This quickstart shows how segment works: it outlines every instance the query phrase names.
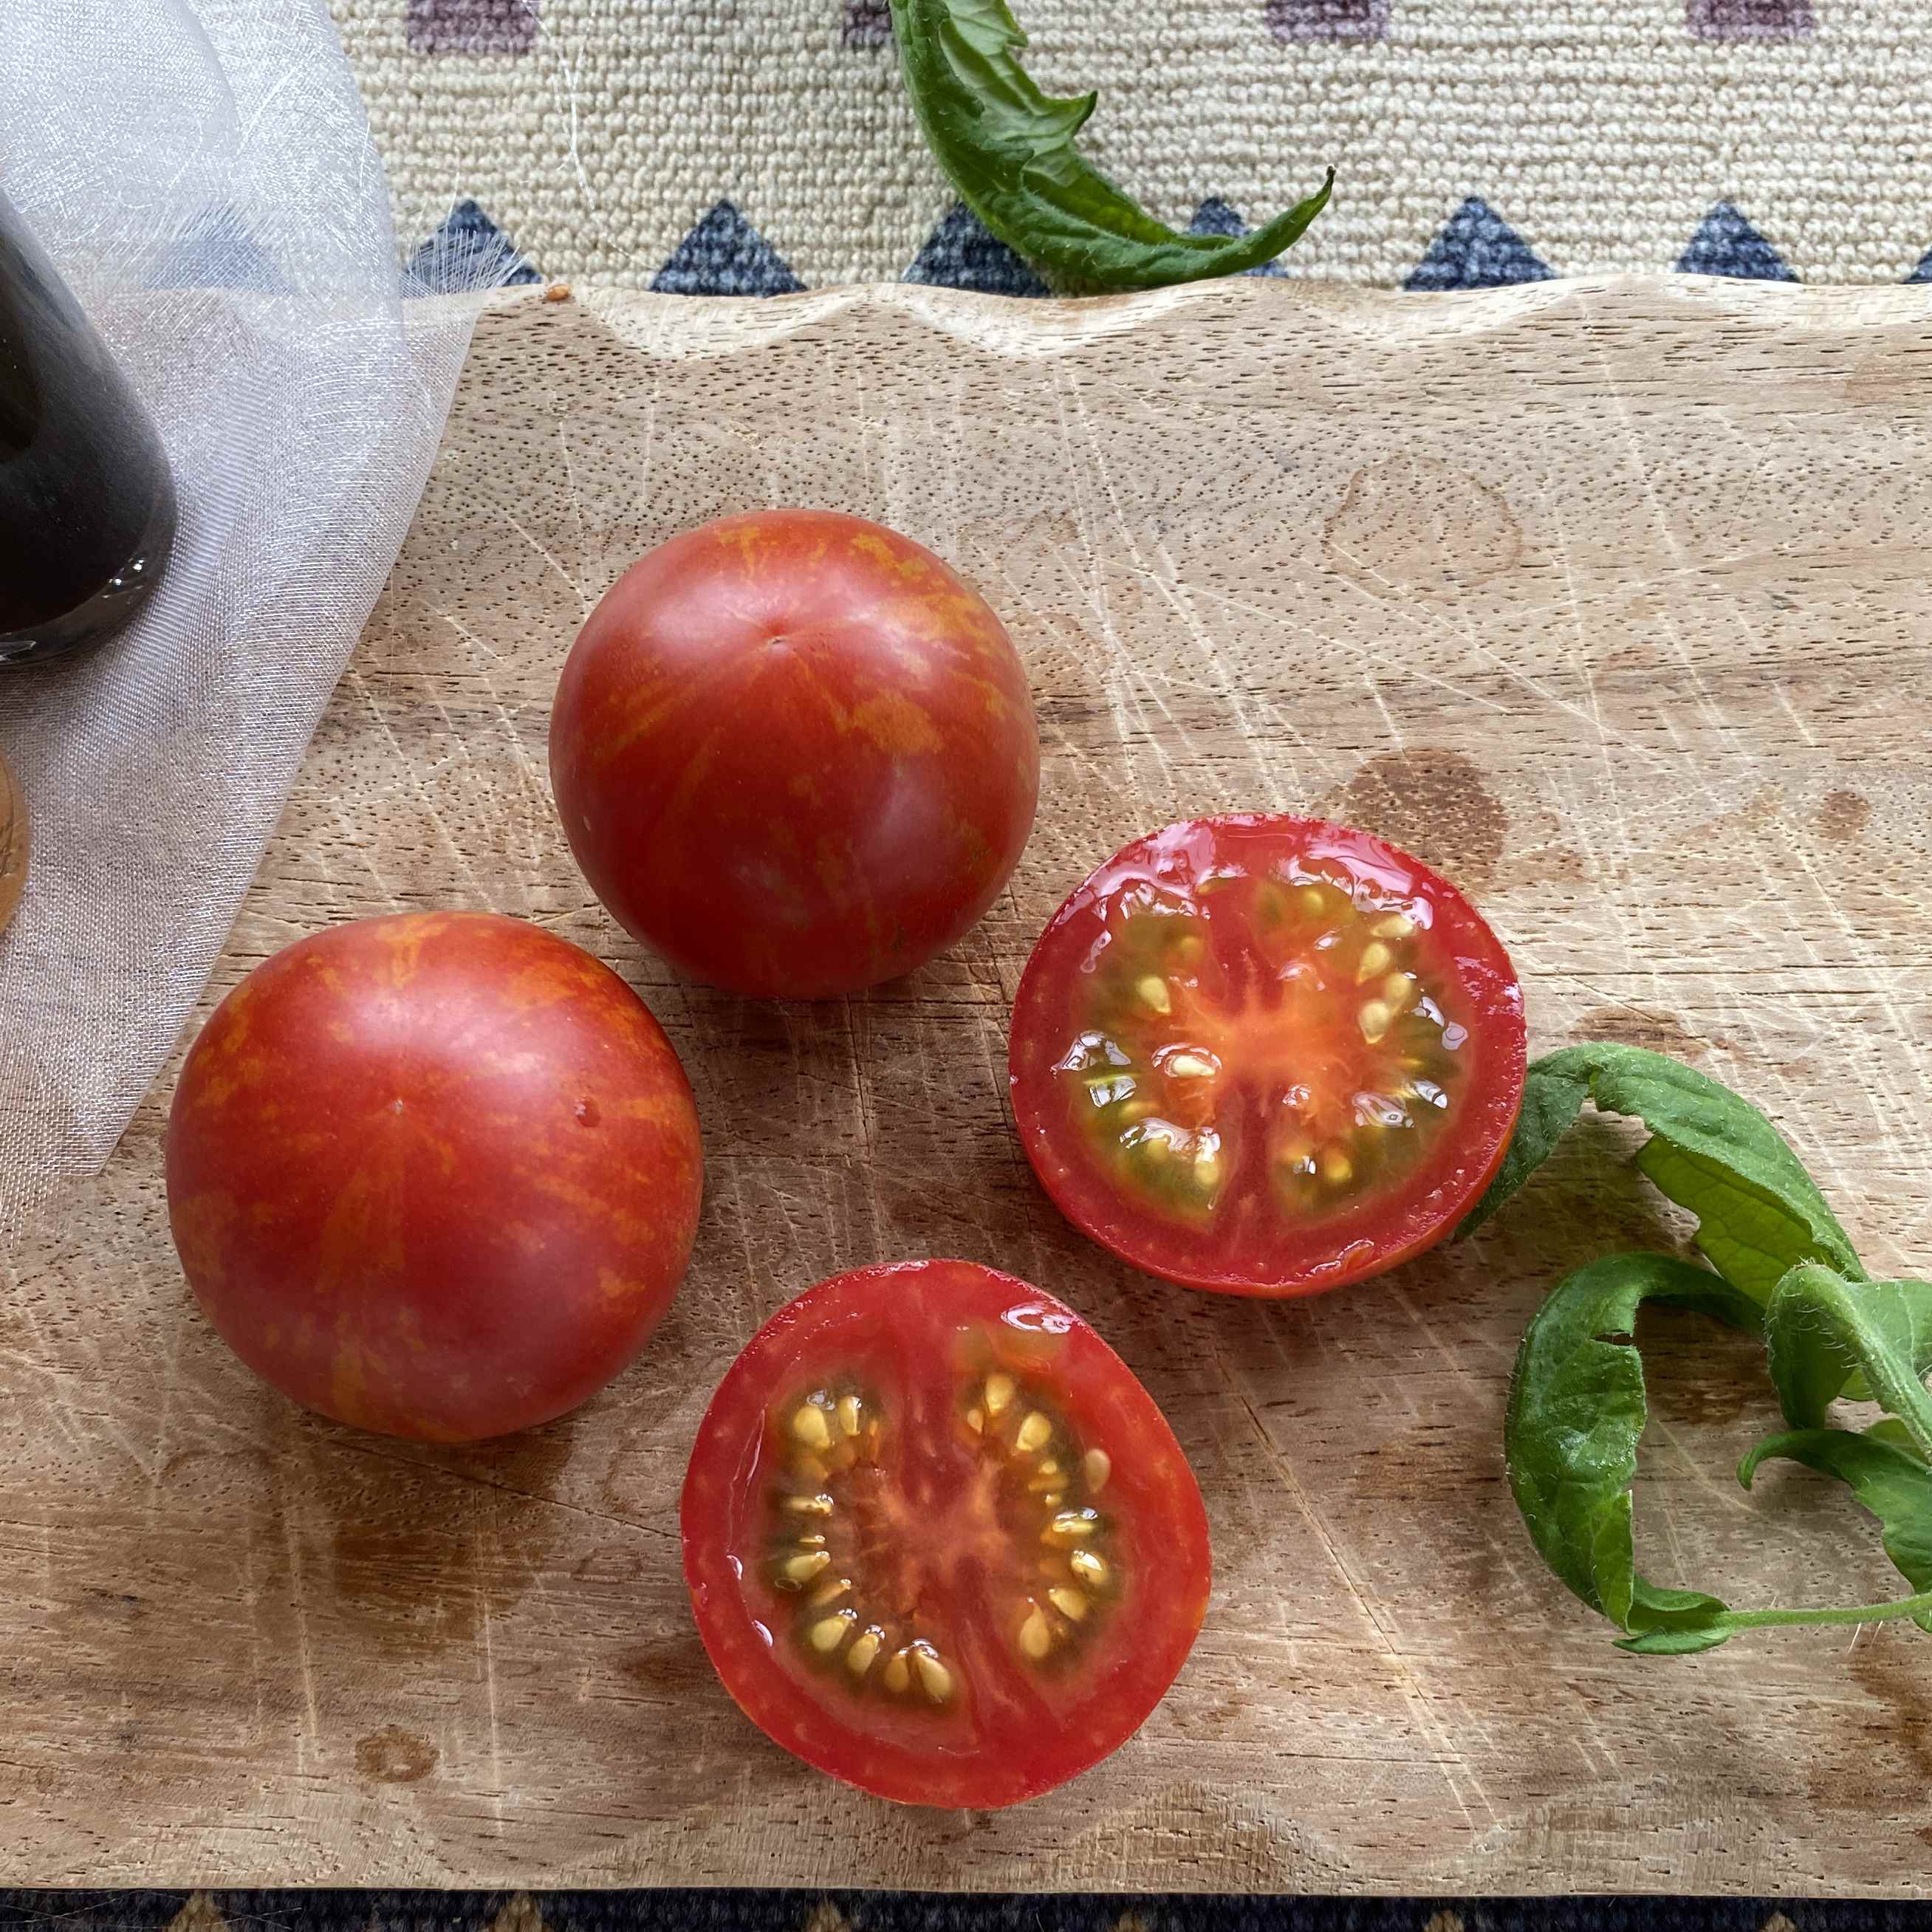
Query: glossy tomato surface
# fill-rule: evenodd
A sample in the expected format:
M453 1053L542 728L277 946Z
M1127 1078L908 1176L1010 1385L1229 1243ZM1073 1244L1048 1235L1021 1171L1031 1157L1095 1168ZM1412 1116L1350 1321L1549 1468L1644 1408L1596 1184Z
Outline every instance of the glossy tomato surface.
M1129 844L1076 890L1049 923L1023 974L1013 1016L1009 1069L1019 1133L1040 1180L1070 1220L1136 1267L1200 1288L1259 1295L1296 1295L1336 1286L1387 1269L1450 1232L1500 1164L1521 1103L1526 1050L1520 988L1503 946L1468 902L1427 866L1370 835L1324 822L1282 815L1238 815L1181 823Z
M220 1004L188 1055L172 1104L166 1153L170 1224L188 1278L210 1320L245 1363L294 1400L344 1422L399 1436L450 1441L478 1438L541 1424L580 1403L631 1361L665 1310L688 1261L700 1203L702 1158L692 1094L675 1053L646 1007L619 977L581 950L529 923L484 914L445 913L364 920L304 938L261 965Z
M885 1798L942 1807L997 1808L1037 1795L1099 1761L1138 1730L1180 1670L1205 1615L1210 1567L1206 1522L1196 1482L1163 1417L1128 1368L1073 1312L1022 1281L966 1262L935 1260L868 1267L821 1282L777 1312L728 1371L702 1424L682 1497L685 1570L703 1641L731 1696L766 1734L811 1764Z
M1021 854L1034 819L1040 769L1036 723L1024 670L998 619L977 593L919 544L857 518L819 511L784 511L729 517L675 537L631 567L592 612L566 664L552 719L550 762L556 803L573 851L598 897L632 934L695 977L753 996L814 998L853 992L910 972L962 938L990 905Z

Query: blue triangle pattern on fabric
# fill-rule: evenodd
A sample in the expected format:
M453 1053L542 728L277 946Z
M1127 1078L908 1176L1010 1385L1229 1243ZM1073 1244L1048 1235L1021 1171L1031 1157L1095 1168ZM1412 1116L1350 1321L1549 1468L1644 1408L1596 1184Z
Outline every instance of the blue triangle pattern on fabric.
M415 250L408 265L409 293L458 293L533 283L541 279L538 272L513 245L507 236L472 198L458 202L438 229Z
M728 200L721 200L686 235L650 284L652 291L682 295L746 297L771 296L801 292L805 286L772 247Z
M846 0L842 34L843 45L848 49L862 50L884 46L894 40L889 0Z
M1733 203L1720 200L1708 214L1676 265L1678 272L1740 278L1796 282L1798 278L1766 238Z
M271 262L244 226L238 213L230 206L207 212L171 244L147 278L149 288L219 287L265 291L277 287L278 279Z
M1456 209L1403 285L1410 290L1440 291L1488 288L1553 279L1553 271L1530 249L1515 230L1478 196L1470 196Z
M1907 284L1917 284L1932 282L1932 249L1929 249L1922 258L1912 272L1906 279Z
M1188 233L1238 238L1251 232L1238 213L1228 202L1212 196L1201 202L1188 226ZM1281 278L1286 274L1278 260L1272 260L1241 272L1250 276Z
M1049 296L1052 291L1015 251L992 236L964 203L956 204L937 226L901 279L904 281L1008 296L1035 298Z

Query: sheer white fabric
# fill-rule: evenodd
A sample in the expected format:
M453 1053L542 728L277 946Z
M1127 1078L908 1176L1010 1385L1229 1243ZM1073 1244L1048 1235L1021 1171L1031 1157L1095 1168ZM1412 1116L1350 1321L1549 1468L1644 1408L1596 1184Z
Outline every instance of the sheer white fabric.
M178 482L182 524L168 578L135 626L87 658L0 673L0 744L28 796L35 850L25 903L0 945L0 1241L60 1180L104 1162L189 1016L283 804L304 748L402 542L436 445L477 304L460 296L405 302L383 178L355 86L321 0L0 0L0 95L13 106L0 134L0 185L55 260L157 419Z

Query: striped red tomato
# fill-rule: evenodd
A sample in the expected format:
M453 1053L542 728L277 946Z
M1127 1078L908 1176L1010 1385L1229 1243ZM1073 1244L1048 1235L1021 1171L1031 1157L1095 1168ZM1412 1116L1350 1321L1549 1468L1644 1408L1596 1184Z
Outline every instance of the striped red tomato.
M632 566L598 605L580 634L562 676L550 730L550 765L556 803L573 851L597 896L630 934L695 977L754 996L812 998L850 992L908 973L961 938L990 906L1019 856L1033 822L1040 772L1036 724L1024 671L1002 626L982 598L937 557L908 538L855 517L811 510L731 515L674 538Z
M301 940L256 969L218 1007L188 1057L172 1106L166 1157L170 1222L188 1279L212 1323L246 1364L293 1399L342 1421L400 1436L446 1441L478 1438L541 1424L582 1402L634 1358L668 1306L690 1257L702 1186L698 1123L682 1066L647 1007L617 976L581 950L529 923L483 914L440 913L356 921Z

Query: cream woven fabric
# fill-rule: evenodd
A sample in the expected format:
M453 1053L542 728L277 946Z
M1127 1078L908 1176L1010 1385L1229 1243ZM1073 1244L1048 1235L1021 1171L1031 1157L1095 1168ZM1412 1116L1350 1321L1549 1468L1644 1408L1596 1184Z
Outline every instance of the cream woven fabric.
M1714 208L1726 208L1696 266L1763 274L1778 260L1804 281L1896 281L1910 277L1932 243L1932 4L1927 0L1015 0L1044 85L1102 91L1090 152L1166 218L1184 226L1204 201L1253 221L1310 190L1328 161L1340 170L1334 204L1286 262L1290 273L1390 285L1410 279L1457 211L1474 198L1552 273L1676 267ZM796 280L808 285L902 277L952 203L902 98L882 0L332 0L389 170L405 243L429 236L458 203L472 198L544 274L649 286L718 202L726 200Z

